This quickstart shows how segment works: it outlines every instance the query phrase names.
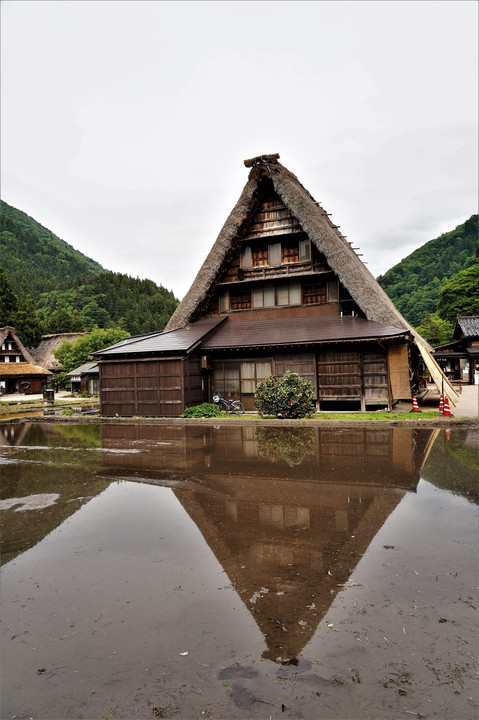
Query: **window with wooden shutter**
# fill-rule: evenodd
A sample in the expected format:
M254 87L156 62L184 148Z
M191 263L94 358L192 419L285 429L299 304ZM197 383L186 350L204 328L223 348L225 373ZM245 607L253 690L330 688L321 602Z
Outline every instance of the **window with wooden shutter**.
M299 253L298 242L293 243L285 243L282 247L282 262L285 263L299 262Z
M326 303L326 287L325 283L318 283L316 284L309 284L303 286L303 303L306 304Z
M268 265L268 251L267 247L257 247L252 249L252 265L255 267Z
M251 291L242 291L244 292L231 293L230 298L230 306L231 310L251 309Z

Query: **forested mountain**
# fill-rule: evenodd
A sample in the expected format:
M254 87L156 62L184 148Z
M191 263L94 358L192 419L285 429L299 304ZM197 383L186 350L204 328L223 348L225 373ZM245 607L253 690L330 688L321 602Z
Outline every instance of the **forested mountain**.
M7 273L14 292L19 292L23 276L25 277L35 299L43 292L61 287L69 287L74 279L82 275L106 272L101 265L78 251L23 212L9 205L5 201L0 201L0 263Z
M147 279L143 280L118 273L104 272L98 275L92 275L75 279L68 290L55 290L41 294L37 302L38 314L47 332L55 332L51 327L53 317L53 324L58 326L59 316L67 313L72 317L79 318L87 330L95 326L102 328L117 326L127 331L132 335L147 333L162 330L178 305L173 293Z
M461 271L471 267L477 262L478 244L478 215L473 215L465 222L454 229L423 245L377 279L380 284L407 320L414 326L418 327L425 316L436 312L440 296L441 290L451 278Z
M1 323L15 326L20 337L26 344L32 344L40 331L46 334L51 333L89 330L96 326L102 328L119 327L133 335L162 330L179 302L171 292L149 280L145 280L107 271L98 263L79 252L24 213L1 201L0 235L0 265L4 271L0 276L0 285L6 298L13 292L13 299L0 305ZM26 316L33 313L39 324L39 331L26 327Z

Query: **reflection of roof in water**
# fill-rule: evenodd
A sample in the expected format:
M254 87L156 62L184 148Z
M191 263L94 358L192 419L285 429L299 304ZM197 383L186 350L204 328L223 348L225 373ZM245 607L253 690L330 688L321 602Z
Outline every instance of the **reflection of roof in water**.
M382 486L386 485L414 489L436 431L416 428L394 428L370 429L366 428L328 429L304 427L293 428L263 427L240 425L216 428L209 426L168 426L121 424L101 425L102 447L120 449L131 442L138 452L128 459L123 455L105 458L105 464L110 467L141 468L157 469L163 472L192 471L197 475L206 471L210 474L223 474L226 466L228 475L237 476L247 475L265 479L293 479L297 482L323 481Z
M173 491L198 527L262 632L268 647L264 657L272 660L296 658L312 636L335 596L348 579L372 540L387 518L403 497L405 491L357 486L317 485L309 488L301 487L291 498L291 485L275 494L270 487L258 488L254 478L243 478L236 494L232 482L227 493L177 489Z
M140 452L133 455L108 455L103 461L109 475L173 486L175 494L201 532L265 637L268 648L264 656L272 660L296 657L311 638L335 596L346 582L372 540L407 491L415 491L423 461L428 451L435 431L409 428L390 428L373 431L360 428L342 432L309 428L271 428L271 433L245 426L221 427L102 426L103 447L125 447L126 436Z

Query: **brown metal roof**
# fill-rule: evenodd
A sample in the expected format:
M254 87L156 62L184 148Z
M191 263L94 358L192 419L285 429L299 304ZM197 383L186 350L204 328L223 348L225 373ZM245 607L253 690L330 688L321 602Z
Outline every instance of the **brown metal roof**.
M361 318L355 317L325 316L321 317L296 317L276 319L254 320L246 322L227 321L218 328L206 339L201 343L202 348L210 349L275 346L326 342L374 339L406 335L408 331L400 328L384 325Z
M106 357L135 354L169 352L186 352L193 348L202 338L218 325L224 321L225 317L216 317L198 321L180 329L127 339L108 348L92 353L94 356Z

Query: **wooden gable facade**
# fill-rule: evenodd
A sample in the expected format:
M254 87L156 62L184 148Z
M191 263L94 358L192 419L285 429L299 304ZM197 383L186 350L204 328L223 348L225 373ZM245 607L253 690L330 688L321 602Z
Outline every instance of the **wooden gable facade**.
M244 162L251 170L247 184L192 285L163 332L131 339L99 352L101 413L178 415L189 405L211 400L214 394L241 400L248 411L254 409L254 394L258 383L271 374L280 375L290 369L312 382L320 410L360 410L390 407L398 400L409 400L420 375L417 342L424 342L396 309L339 229L293 174L278 162L279 155L268 155Z
M52 373L42 367L35 365L31 355L18 338L13 327L7 326L0 329L0 395L18 393L26 394L41 393Z

